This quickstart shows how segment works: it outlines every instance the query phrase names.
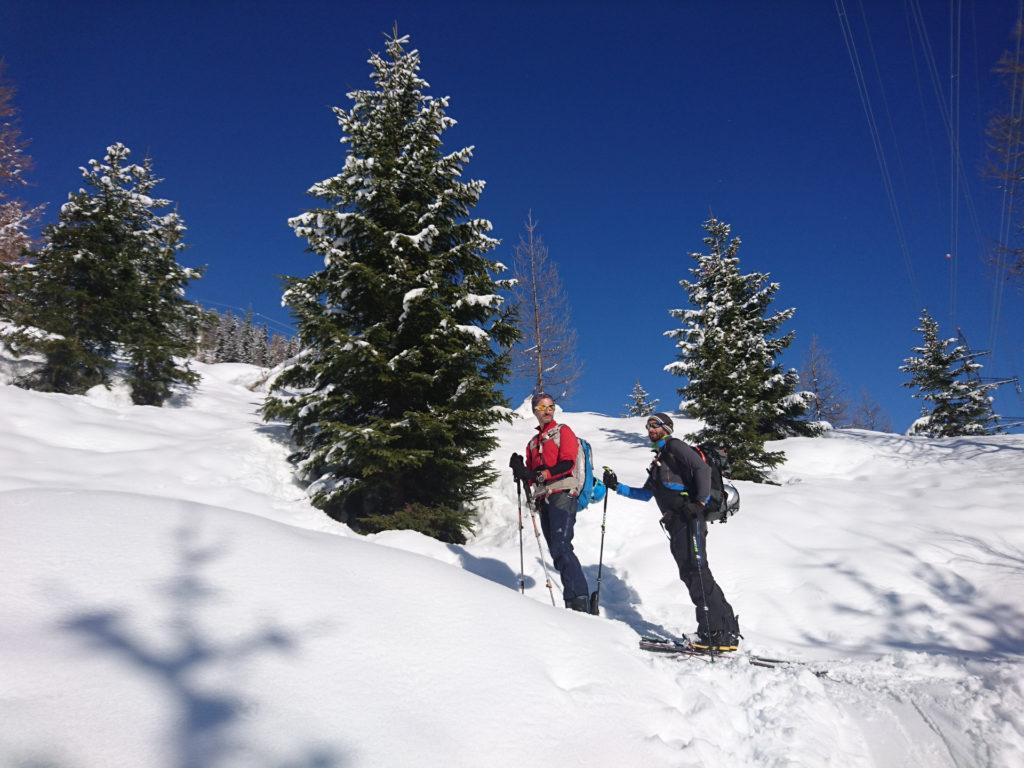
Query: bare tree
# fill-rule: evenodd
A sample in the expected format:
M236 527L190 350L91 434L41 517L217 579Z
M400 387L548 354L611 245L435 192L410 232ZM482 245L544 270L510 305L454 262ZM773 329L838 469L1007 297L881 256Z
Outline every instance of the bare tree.
M1024 229L1017 216L1017 197L1024 184L1024 111L1021 104L1024 99L1024 64L1021 60L1021 45L1024 32L1019 23L1013 32L1017 42L1015 53L1004 52L993 71L1001 76L1006 85L1009 98L1004 110L997 113L990 118L987 128L988 144L988 158L982 174L994 181L1002 193L1001 220L993 261L996 269L1012 278L1024 278L1024 247L1012 243L1011 230L1016 229L1019 234ZM1000 273L996 279L1004 279Z
M854 406L850 426L856 428L884 432L892 432L891 420L881 407L870 395L866 389L861 389L858 401Z
M513 350L513 370L516 377L529 381L534 392L544 391L562 400L570 395L581 372L576 352L577 336L572 324L568 302L555 264L549 260L548 250L537 232L537 225L530 211L525 226L525 236L521 236L514 252L514 276L517 282L513 290L513 298L518 309L519 323L522 339Z
M815 396L808 411L808 417L814 421L827 421L835 427L844 426L848 419L849 404L832 366L828 352L821 347L817 336L812 336L803 368L800 375L802 386Z
M23 202L8 198L4 188L26 185L25 174L31 167L32 161L25 151L28 142L22 140L17 118L19 113L13 102L15 90L12 84L4 78L4 62L0 59L0 262L13 262L19 260L29 243L28 228L41 214L42 206L27 208Z

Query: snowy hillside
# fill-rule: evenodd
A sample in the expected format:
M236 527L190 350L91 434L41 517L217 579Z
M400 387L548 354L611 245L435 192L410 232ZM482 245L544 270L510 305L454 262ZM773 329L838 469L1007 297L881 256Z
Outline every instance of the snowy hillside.
M519 550L515 487L505 475L482 502L480 530L466 547L448 546L406 531L360 538L311 507L291 479L282 432L255 415L262 394L248 390L259 372L246 365L197 366L204 378L197 393L167 408L138 407L103 389L86 398L28 392L0 383L0 537L5 575L0 612L0 765L28 767L313 766L644 766L1020 766L1024 755L1024 436L936 441L852 430L780 443L789 458L774 487L740 483L742 511L708 536L711 567L739 616L747 650L809 662L787 669L761 669L736 656L715 662L655 658L636 649L637 634L692 632L695 619L658 524L657 507L612 496L608 505L600 618L552 609L529 520L524 538L528 595L518 594ZM614 467L624 482L641 481L648 458L641 420L574 413L558 415L594 444L596 462ZM593 589L600 543L601 508L581 513L575 545ZM501 429L498 467L531 436L532 418Z

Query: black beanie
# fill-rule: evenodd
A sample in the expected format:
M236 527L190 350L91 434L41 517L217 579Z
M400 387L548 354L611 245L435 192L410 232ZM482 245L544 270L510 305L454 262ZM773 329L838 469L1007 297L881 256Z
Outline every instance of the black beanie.
M648 418L651 419L655 419L662 423L667 434L672 434L673 430L673 422L671 418L668 414L661 412L651 414Z

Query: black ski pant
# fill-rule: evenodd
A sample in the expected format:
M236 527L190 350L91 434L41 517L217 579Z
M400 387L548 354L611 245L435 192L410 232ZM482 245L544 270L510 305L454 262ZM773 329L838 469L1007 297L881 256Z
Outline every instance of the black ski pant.
M558 571L563 588L563 597L567 603L575 598L584 597L589 600L589 589L579 561L575 554L572 542L577 510L577 499L567 492L556 492L538 501L542 530L555 567Z
M660 503L663 513L663 522L670 538L670 548L681 578L695 607L699 636L703 639L713 639L715 631L739 635L739 629L736 617L722 590L713 577L709 566L706 549L707 525L699 511L699 506L681 500L671 504L668 509ZM703 610L706 599L707 611Z

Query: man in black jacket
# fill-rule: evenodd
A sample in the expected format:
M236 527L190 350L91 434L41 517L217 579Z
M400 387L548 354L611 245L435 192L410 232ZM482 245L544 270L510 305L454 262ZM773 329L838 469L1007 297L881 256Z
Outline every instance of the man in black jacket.
M662 523L670 538L670 549L683 581L696 608L698 639L693 645L704 650L731 651L738 649L740 634L737 618L710 570L706 554L707 525L705 521L705 506L711 495L711 469L692 448L677 438L671 437L674 422L666 413L655 413L649 417L646 426L655 456L648 470L648 479L641 488L633 488L619 482L613 470L606 470L603 479L608 489L628 498L645 501L653 497L662 513Z

